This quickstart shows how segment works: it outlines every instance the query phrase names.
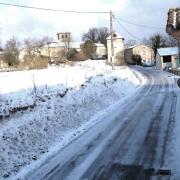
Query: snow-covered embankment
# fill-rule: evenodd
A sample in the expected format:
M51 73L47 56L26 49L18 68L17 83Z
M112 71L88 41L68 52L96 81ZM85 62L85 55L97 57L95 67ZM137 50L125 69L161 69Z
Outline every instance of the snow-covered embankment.
M93 117L99 112L103 113L111 105L120 101L128 95L133 94L145 82L145 78L137 72L126 67L120 67L112 71L110 66L106 66L104 62L100 61L85 61L87 62L80 63L72 67L52 68L45 70L23 72L5 73L0 75L1 91L1 115L6 118L0 121L0 179L5 178L12 177L29 164L33 167L32 161L45 159L49 155L55 147L61 148L98 121L98 119L92 121ZM27 107L24 109L15 109L18 107ZM11 84L15 78L17 83ZM18 110L12 113L12 109ZM33 107L28 108L28 107L33 105Z

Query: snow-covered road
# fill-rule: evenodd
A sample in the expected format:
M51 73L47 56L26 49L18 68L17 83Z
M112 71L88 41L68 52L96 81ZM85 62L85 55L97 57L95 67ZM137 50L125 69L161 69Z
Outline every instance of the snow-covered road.
M178 147L180 140L178 136L178 132L180 129L178 121L179 115L179 90L176 85L173 77L165 73L156 70L148 69L145 70L139 69L148 79L148 83L133 96L130 98L125 100L121 106L116 106L103 120L98 122L95 126L91 127L88 131L57 153L52 158L47 160L42 166L34 171L27 174L26 178L30 180L41 179L57 180L62 179L76 180L83 179L118 179L122 178L129 179L145 179L150 177L155 179L161 176L161 174L166 174L165 179L170 179L170 173L172 179L180 179L180 166L178 161L180 157L180 147Z

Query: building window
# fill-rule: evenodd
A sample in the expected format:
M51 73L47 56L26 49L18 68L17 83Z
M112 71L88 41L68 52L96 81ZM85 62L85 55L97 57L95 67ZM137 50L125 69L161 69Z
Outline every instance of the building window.
M171 61L171 56L163 56L163 63L170 63Z
M64 35L62 35L61 38L64 38Z

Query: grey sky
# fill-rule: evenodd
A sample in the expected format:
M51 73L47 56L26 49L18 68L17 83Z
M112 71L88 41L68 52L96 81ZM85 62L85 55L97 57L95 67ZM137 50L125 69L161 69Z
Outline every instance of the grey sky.
M83 33L85 33L91 27L109 27L109 14L73 14L54 12L32 10L30 9L25 9L0 5L0 18L1 34L1 38L4 42L11 37L14 36L21 39L28 37L38 37L46 35L50 36L56 39L56 32L67 31L73 32L72 33L74 41L80 41ZM120 18L134 23L158 27L165 28L166 24L167 16L168 9L172 7L176 7L180 6L180 0L92 0L88 1L84 0L53 0L49 1L41 0L1 0L0 2L10 3L48 8L71 10L84 11L108 11L112 10L117 18ZM139 27L122 22L119 20L126 29L136 37L140 39L146 38L153 34L157 32L165 33L165 30L151 29ZM114 29L126 39L134 39L120 26L114 22Z

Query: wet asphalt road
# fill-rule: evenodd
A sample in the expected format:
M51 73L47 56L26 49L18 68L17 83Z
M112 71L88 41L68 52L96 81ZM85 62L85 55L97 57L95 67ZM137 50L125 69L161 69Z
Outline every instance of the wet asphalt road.
M110 179L114 180L119 179L125 180L148 179L170 179L172 157L173 155L171 150L176 110L177 95L174 89L175 83L168 79L168 75L156 70L144 69L146 70L140 70L148 79L147 84L137 92L134 96L127 100L115 111L102 121L98 123L77 139L62 150L33 173L26 179L33 179L62 180L66 179L70 180L89 179Z

